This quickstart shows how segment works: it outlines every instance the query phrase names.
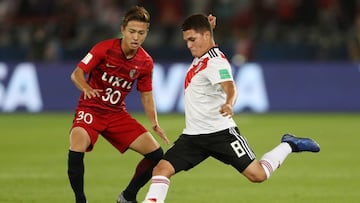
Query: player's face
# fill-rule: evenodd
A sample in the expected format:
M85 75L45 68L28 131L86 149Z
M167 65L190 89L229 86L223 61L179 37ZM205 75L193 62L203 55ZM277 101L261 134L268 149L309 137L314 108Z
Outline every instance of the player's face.
M183 38L187 45L187 47L190 51L193 56L196 57L200 57L208 51L211 47L209 41L210 37L209 32L200 33L195 31L196 30L190 29L192 30L187 30L183 32Z
M135 50L139 48L142 44L144 41L146 37L148 32L149 24L147 23L142 22L138 21L129 21L125 28L123 26L121 32L122 30L123 38L122 43L124 43L127 48L131 50Z

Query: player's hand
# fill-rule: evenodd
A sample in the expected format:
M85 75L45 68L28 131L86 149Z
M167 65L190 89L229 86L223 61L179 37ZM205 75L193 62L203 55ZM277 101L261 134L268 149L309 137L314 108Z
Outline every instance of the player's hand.
M90 99L96 97L100 97L100 92L104 91L100 89L85 88L83 89L84 95L84 99L87 100L85 99Z
M210 24L212 29L214 30L216 26L216 17L211 14L208 15L208 20Z
M232 105L228 104L223 104L221 107L219 112L223 115L222 116L231 118L234 114L233 110Z
M169 144L170 142L166 135L164 130L158 125L153 126L152 128L161 138L165 144Z

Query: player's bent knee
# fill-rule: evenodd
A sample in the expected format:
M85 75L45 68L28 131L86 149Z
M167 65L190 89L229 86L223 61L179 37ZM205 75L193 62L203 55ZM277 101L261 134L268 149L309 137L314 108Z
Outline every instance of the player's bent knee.
M261 170L257 170L259 171L247 171L243 172L243 175L250 181L254 183L260 183L266 180L267 178L266 173L263 171Z
M259 174L254 174L247 176L248 180L254 183L259 183L264 182L267 178L266 174L264 173L257 173Z
M266 180L267 178L266 171L265 173L264 169L258 161L255 161L251 163L242 173L248 180L254 183L260 183Z
M265 181L266 180L266 176L265 178L261 177L256 177L252 178L251 179L249 178L250 181L254 183L261 183Z
M150 160L155 161L156 163L160 161L162 158L164 153L161 147L160 147L154 151L149 153L145 155L144 154L145 158L146 158Z

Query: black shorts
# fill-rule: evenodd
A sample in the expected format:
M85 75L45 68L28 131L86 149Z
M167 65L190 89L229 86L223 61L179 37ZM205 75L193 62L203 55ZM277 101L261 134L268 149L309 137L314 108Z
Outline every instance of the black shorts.
M172 164L176 173L183 170L188 170L194 167L206 159L210 156L226 164L231 165L241 173L255 158L255 154L249 146L246 140L240 133L237 127L233 127L231 128L210 134L190 135L182 134L175 142L173 146L165 153L164 158Z

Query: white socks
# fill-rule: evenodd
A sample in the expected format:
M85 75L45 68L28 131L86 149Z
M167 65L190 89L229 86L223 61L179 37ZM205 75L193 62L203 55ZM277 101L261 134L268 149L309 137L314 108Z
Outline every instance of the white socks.
M280 144L270 151L264 154L263 156L260 160L260 162L266 173L268 179L275 170L280 167L280 166L284 161L288 155L293 151L288 143L280 143Z
M152 181L148 192L146 196L145 200L155 200L159 202L164 202L166 197L170 182L170 181L167 177L163 176L153 176L152 179Z

